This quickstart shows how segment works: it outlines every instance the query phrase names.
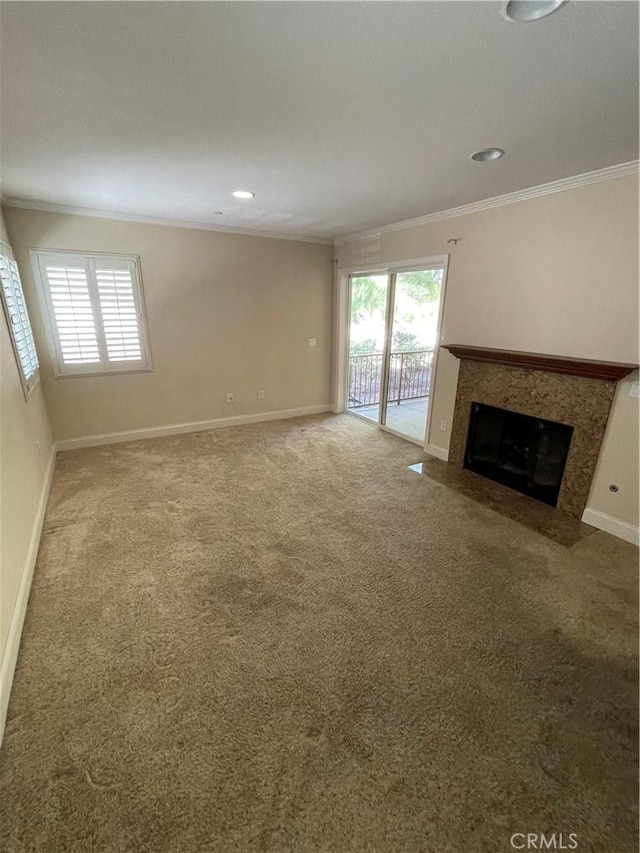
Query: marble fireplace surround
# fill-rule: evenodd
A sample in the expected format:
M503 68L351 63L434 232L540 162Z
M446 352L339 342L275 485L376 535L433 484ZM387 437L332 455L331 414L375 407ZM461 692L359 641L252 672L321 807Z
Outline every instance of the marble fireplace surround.
M461 361L457 388L448 463L463 469L472 402L477 402L573 426L574 430L556 509L569 517L580 519L586 505L615 391L617 381L635 369L637 365L593 361L546 355L458 345L444 345L448 350Z

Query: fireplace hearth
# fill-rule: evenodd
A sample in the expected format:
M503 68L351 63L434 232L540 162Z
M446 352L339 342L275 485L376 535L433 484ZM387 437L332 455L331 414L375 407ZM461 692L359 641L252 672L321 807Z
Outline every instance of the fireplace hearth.
M473 401L471 408L468 436L464 462L464 467L552 506L556 506L573 432L573 426L530 416Z

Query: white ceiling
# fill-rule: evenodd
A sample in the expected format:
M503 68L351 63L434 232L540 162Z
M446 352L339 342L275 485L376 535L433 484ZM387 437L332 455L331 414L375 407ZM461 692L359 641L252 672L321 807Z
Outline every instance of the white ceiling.
M519 25L502 19L499 2L296 2L112 3L2 2L2 189L4 197L298 235L327 238L426 214L634 159L638 156L638 3L637 2L569 2L550 18ZM501 161L478 165L468 160L470 152L491 145L506 149ZM239 187L255 191L251 202L235 201L230 193Z

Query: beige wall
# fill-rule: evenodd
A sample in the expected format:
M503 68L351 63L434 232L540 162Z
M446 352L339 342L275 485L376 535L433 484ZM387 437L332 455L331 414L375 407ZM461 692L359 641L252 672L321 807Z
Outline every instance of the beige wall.
M442 341L638 364L638 180L636 175L586 186L425 225L382 233L379 260L384 263L450 253ZM638 401L628 398L629 382L619 387L588 506L633 525L638 525ZM434 397L430 443L448 450L459 363L446 350L440 350L437 385ZM337 246L339 267L350 267L359 250L357 244ZM607 490L610 482L620 486L616 495ZM456 245L446 243L451 238L461 238ZM439 429L443 418L448 423L445 430Z
M35 387L27 402L25 400L4 313L0 310L0 510L0 659L4 659L10 625L16 604L21 580L26 566L53 445L53 440L44 402L42 383ZM2 220L1 240L6 243L10 242ZM2 697L4 702L5 692L3 683ZM3 665L3 676L8 675Z
M331 247L325 245L7 208L5 215L27 293L41 355L44 388L56 440L97 434L327 404L330 396L331 300ZM151 373L89 377L53 377L29 254L33 247L140 255L153 365ZM311 336L319 340L316 348L307 347ZM235 393L235 403L226 403L227 392ZM257 400L258 389L265 389L264 401Z

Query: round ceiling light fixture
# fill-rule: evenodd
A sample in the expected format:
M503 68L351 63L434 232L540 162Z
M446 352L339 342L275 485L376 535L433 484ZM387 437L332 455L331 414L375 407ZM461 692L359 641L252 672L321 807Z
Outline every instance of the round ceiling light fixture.
M539 20L550 15L559 9L567 0L510 0L504 4L502 10L503 17L507 20L513 22L530 22Z
M499 148L489 148L474 152L470 155L470 159L477 162L486 162L496 160L502 157L505 152Z
M237 190L232 193L233 196L240 199L250 199L256 196L254 192L243 190Z

